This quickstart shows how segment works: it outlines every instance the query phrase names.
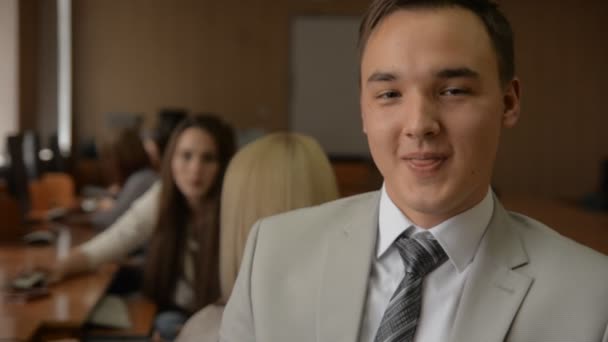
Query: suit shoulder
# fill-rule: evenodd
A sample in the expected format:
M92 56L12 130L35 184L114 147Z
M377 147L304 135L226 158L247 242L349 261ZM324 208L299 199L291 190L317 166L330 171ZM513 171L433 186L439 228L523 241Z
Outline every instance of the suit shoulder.
M516 229L523 245L528 261L515 270L534 280L520 311L521 320L536 320L539 312L546 312L542 318L544 322L536 326L542 329L551 329L551 334L554 334L552 326L559 327L573 336L582 336L592 331L604 331L606 327L606 317L608 317L608 308L605 304L605 300L608 296L608 257L561 235L544 224L521 214L510 213L512 220L511 226ZM579 321L573 322L571 317L580 317ZM570 337L564 337L565 341L577 340ZM524 333L529 337L529 331Z

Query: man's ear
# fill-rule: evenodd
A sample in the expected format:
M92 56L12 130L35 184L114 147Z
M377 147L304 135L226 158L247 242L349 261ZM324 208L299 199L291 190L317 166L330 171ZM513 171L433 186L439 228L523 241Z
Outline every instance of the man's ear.
M506 85L505 90L503 97L503 101L504 109L502 123L503 127L510 128L516 125L519 119L520 115L520 84L519 79L515 77Z

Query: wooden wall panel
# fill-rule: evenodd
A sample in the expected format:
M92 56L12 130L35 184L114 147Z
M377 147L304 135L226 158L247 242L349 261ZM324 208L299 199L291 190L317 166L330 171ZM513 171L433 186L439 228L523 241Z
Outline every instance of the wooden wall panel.
M287 70L287 25L286 6L268 1L207 1L185 0L171 1L123 0L86 0L75 2L75 108L78 119L78 131L81 136L105 134L103 117L104 113L115 111L143 112L151 116L163 106L180 106L196 111L217 111L239 127L260 126L271 129L285 128L286 124Z
M506 132L496 167L495 184L505 192L528 193L560 197L576 197L596 189L599 177L599 161L608 157L608 113L604 105L605 80L608 76L608 45L605 38L605 25L608 18L608 3L603 1L588 1L566 0L558 2L544 1L502 0L502 5L512 22L516 36L517 69L523 85L522 108L522 117L517 127Z
M38 2L34 0L20 0L19 3L19 130L34 129L36 125L37 98L38 52L37 44L38 40Z
M82 136L105 136L103 114L112 111L144 112L149 118L162 106L183 106L195 111L216 111L240 128L261 127L270 130L286 128L289 90L289 30L291 16L304 14L355 15L362 12L368 1L324 0L227 0L223 1L195 0L74 0L74 97L77 134ZM608 126L608 118L603 107L604 81L608 75L608 51L603 34L608 11L608 2L567 0L559 2L547 1L501 0L502 4L515 27L518 71L523 83L523 109L521 122L517 127L506 132L497 163L494 181L500 191L570 197L579 196L594 189L598 179L599 159L608 156L608 140L604 131Z

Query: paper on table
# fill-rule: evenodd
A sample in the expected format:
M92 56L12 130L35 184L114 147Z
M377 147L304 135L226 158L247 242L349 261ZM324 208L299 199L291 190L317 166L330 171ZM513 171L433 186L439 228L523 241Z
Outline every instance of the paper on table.
M106 295L98 303L92 313L87 322L90 324L111 328L119 328L123 329L131 327L128 310L127 306L123 299L118 296L112 295Z

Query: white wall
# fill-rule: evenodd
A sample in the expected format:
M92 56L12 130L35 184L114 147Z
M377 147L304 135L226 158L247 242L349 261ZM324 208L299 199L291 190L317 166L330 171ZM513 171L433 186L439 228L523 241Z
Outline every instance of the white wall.
M291 62L290 124L291 130L308 134L316 138L329 154L337 156L368 157L369 153L366 140L362 128L359 103L357 41L359 18L344 16L301 16L294 18L292 23L290 56Z
M0 3L0 154L4 155L6 137L8 134L16 132L18 128L18 72L19 68L18 59L18 0L1 0Z

